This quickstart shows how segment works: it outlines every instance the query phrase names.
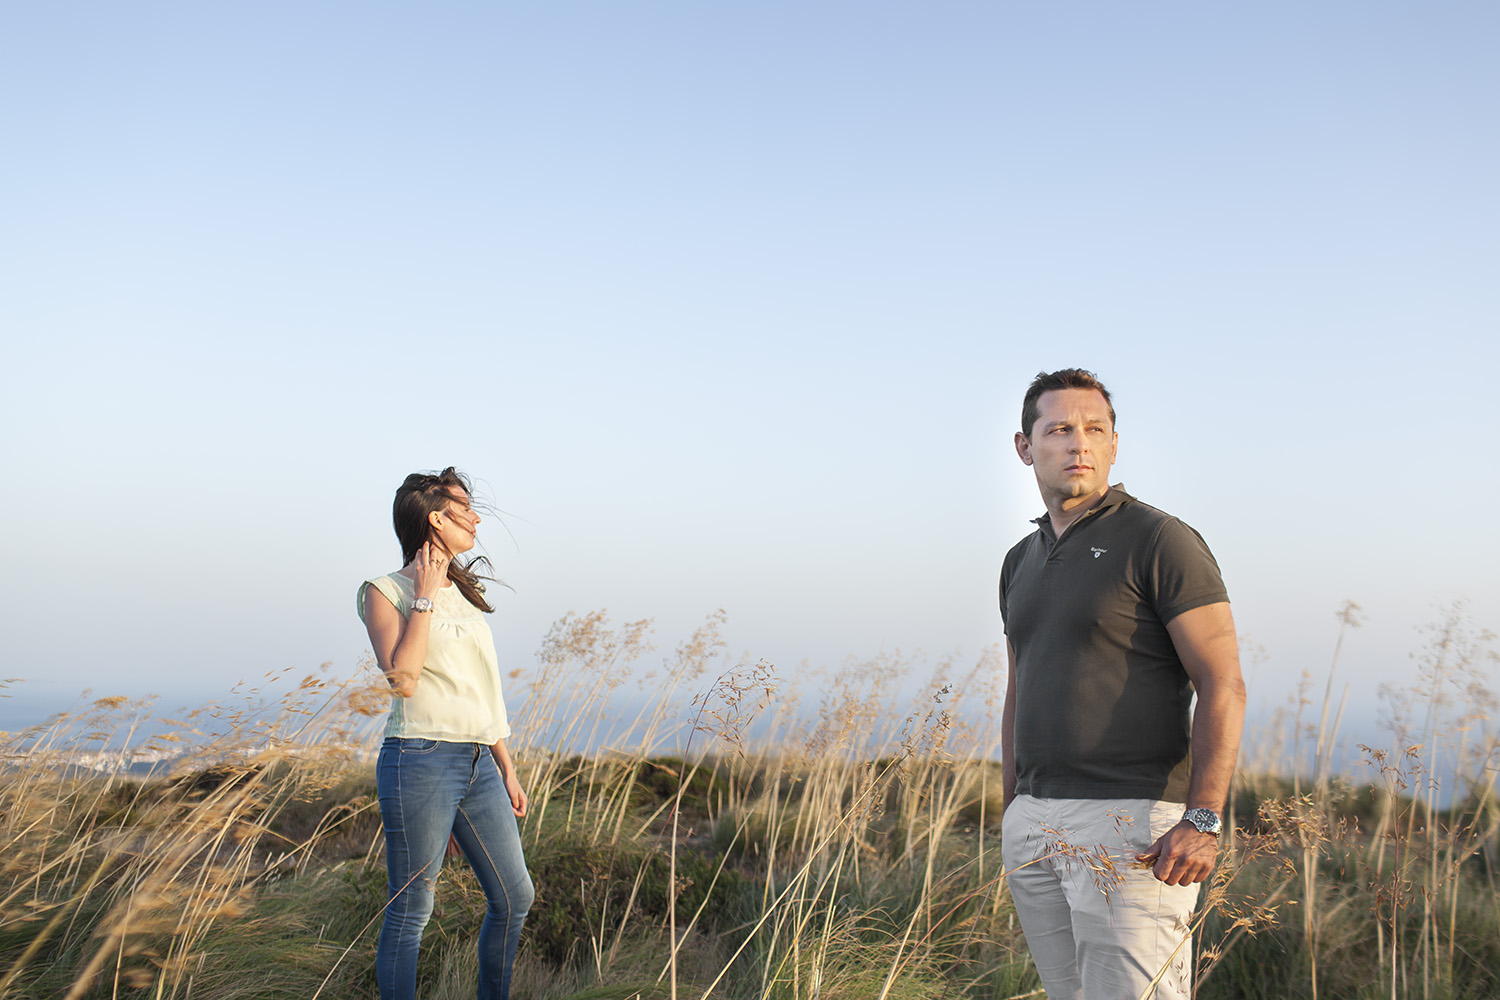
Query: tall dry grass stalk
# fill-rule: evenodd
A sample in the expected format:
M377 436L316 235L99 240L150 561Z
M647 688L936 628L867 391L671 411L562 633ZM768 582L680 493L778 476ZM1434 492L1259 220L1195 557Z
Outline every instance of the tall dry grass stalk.
M21 733L4 735L0 749L0 940L8 943L0 973L0 996L19 995L45 955L42 980L60 985L67 1000L93 994L106 979L111 996L123 989L149 988L163 998L189 995L204 938L224 923L251 919L255 884L273 874L296 869L310 842L289 841L272 829L278 815L288 804L314 797L340 780L369 744L372 717L384 708L384 696L363 685L332 680L324 674L309 676L268 706L256 688L243 692L238 704L206 706L179 719L153 720L151 701L105 697ZM320 821L311 839L324 839L360 806L347 803ZM131 764L164 762L147 781L133 775ZM65 980L54 974L62 959Z
M1255 829L1260 847L1288 876L1283 880L1261 879L1261 899L1298 905L1301 933L1294 946L1304 969L1306 996L1346 995L1350 965L1360 962L1371 985L1359 995L1399 997L1489 996L1500 984L1476 970L1490 964L1474 953L1494 953L1488 942L1500 940L1500 898L1493 876L1500 819L1495 792L1500 743L1495 727L1493 634L1474 627L1461 603L1443 609L1437 622L1423 630L1427 638L1412 686L1386 688L1388 746L1358 745L1368 767L1362 787L1332 766L1348 688L1336 697L1335 676L1348 633L1365 620L1358 606L1347 602L1338 613L1339 629L1316 726L1304 721L1312 677L1306 673L1292 709L1280 718L1293 720L1288 739L1275 730L1237 786L1261 805ZM1340 987L1326 991L1322 988L1330 965L1337 965ZM1290 750L1282 757L1264 752L1267 746Z
M937 997L1010 998L1040 995L997 860L1000 796L996 717L1004 694L1002 660L993 648L968 663L889 654L828 669L785 670L725 655L722 611L660 658L649 621L614 626L603 612L563 617L544 639L535 671L512 675L514 754L535 806L522 831L538 890L515 982L540 1000L569 996L813 1000ZM0 798L0 997L162 996L169 997L372 996L369 955L385 892L369 754L386 694L323 675L310 678L266 710L217 706L165 726L145 703L106 698L0 743L7 775ZM1307 676L1278 732L1263 735L1236 781L1222 858L1194 924L1199 996L1485 996L1500 960L1495 735L1491 640L1455 608L1436 625L1419 662L1417 691L1391 692L1391 747L1367 748L1371 782L1359 788L1336 769L1354 605L1344 606L1327 678ZM472 996L473 942L484 900L469 872L447 868L425 954L424 996ZM1061 833L1052 852L1090 866L1103 889L1118 872ZM127 766L146 752L175 756L170 775L140 778ZM1443 798L1436 779L1452 774L1463 787ZM289 967L304 978L272 980Z

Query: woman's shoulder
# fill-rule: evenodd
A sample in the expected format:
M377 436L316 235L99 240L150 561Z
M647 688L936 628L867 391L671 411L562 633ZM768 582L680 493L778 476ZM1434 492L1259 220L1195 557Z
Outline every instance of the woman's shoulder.
M414 592L414 581L397 571L383 575L368 578L358 586L356 598L356 610L361 620L365 620L365 602L368 589L373 586L402 614L406 614Z

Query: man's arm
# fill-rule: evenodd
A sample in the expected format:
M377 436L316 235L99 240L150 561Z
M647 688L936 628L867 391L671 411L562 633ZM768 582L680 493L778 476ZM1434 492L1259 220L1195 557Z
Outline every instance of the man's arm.
M1192 762L1186 808L1202 807L1221 813L1228 797L1240 741L1246 697L1238 656L1238 643L1229 603L1221 602L1186 611L1168 622L1167 629L1197 695L1191 738ZM1213 870L1218 838L1202 833L1185 820L1159 838L1145 858L1155 858L1153 870L1157 878L1169 884L1184 885L1204 881Z
M1013 646L1007 638L1006 645L1008 673L1002 719L1001 748L1002 752L1003 804L1008 807L1016 795L1017 775L1014 754L1014 739L1016 704L1016 656Z
M1187 611L1172 620L1167 627L1177 652L1197 694L1191 739L1192 765L1186 807L1222 811L1227 800L1237 758L1246 702L1246 691L1240 669L1237 639L1229 603L1218 603Z

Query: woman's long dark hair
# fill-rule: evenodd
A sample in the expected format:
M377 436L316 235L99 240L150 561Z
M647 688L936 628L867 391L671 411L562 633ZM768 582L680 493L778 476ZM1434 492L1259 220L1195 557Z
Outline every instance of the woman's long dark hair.
M393 508L393 525L402 549L403 566L411 564L421 547L429 541L435 541L429 518L432 512L445 513L449 503L454 501L449 489L456 486L472 499L473 494L468 478L451 466L438 473L414 473L408 476L396 492ZM446 575L472 605L487 613L495 610L485 599L482 579L494 580L493 576L479 573L477 569L493 570L486 556L472 557L462 564L456 557L449 561Z

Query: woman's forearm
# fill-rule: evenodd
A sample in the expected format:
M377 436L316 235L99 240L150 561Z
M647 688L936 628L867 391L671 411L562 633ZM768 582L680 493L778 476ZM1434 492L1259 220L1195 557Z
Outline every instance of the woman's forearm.
M401 637L391 656L391 667L386 671L388 680L396 694L401 697L411 697L415 692L426 659L431 612L412 612Z
M410 565L415 599L426 602L427 611L409 610L391 655L389 667L383 664L389 682L399 697L412 697L426 660L433 601L446 578L446 571L450 556L437 545L429 541L423 544Z
M495 742L491 747L491 752L503 777L514 777L514 768L503 739Z
M490 748L511 801L514 814L517 818L525 817L528 812L528 797L517 775L503 740L498 740Z

